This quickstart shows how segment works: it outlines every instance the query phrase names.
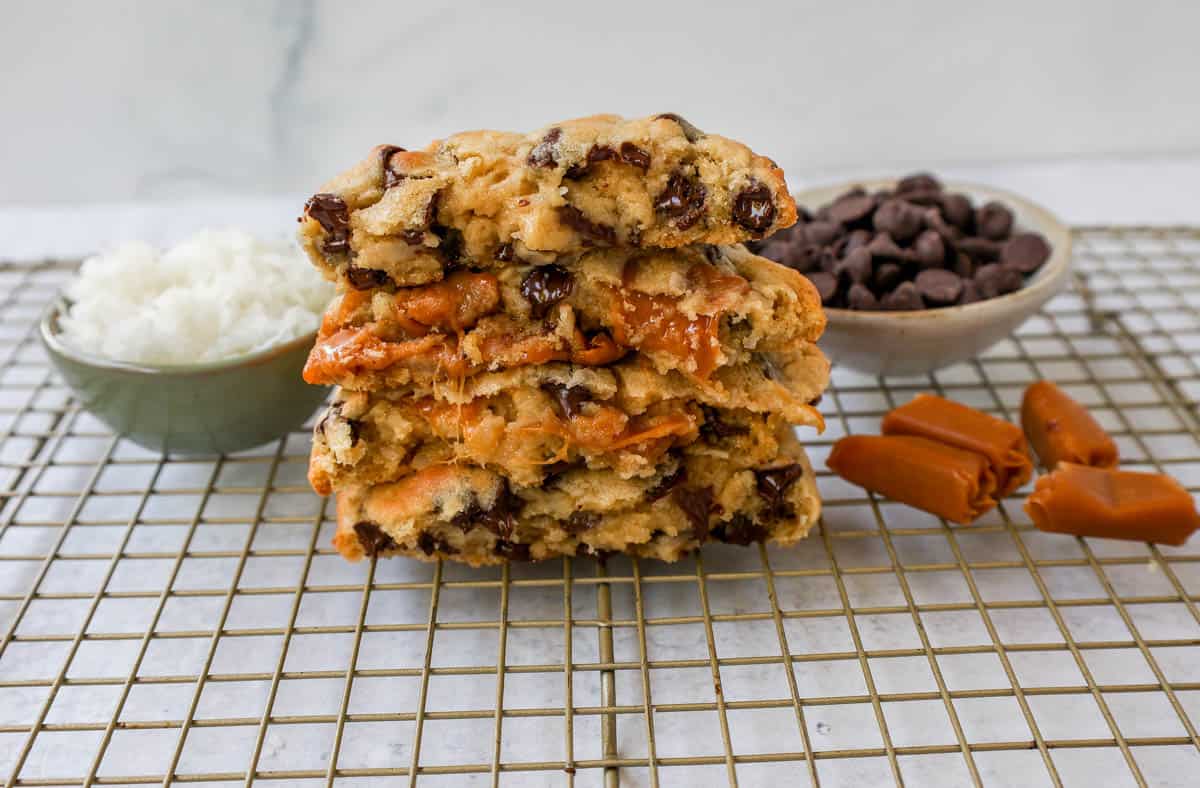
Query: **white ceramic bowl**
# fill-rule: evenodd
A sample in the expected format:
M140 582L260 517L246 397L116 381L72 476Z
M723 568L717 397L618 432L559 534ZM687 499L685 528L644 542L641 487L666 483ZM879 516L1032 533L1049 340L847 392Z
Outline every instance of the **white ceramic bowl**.
M1042 234L1053 248L1050 259L1028 279L1021 290L992 299L961 306L905 312L859 311L827 308L828 326L819 344L835 365L843 365L872 375L919 375L975 357L1009 335L1063 288L1067 278L1071 259L1071 236L1068 228L1047 210L1014 194L987 187L958 183L945 183L946 191L966 193L976 206L993 199L1003 203L1015 213L1014 231L1033 231ZM854 181L797 193L795 201L813 212L857 184L870 191L894 187L895 180Z

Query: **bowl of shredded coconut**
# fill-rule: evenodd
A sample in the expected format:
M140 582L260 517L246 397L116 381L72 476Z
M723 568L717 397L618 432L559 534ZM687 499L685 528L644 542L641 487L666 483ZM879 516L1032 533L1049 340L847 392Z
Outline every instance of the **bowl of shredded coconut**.
M78 274L42 318L41 337L47 353L82 405L120 434L145 447L166 452L233 452L270 442L301 426L326 396L327 390L304 383L300 373L333 290L291 242L262 240L240 230L205 230L164 251L142 242L130 242L83 261Z

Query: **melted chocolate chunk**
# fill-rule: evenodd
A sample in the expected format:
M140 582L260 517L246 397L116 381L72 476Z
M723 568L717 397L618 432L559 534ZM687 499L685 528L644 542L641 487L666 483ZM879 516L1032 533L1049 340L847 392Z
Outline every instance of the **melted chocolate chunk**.
M734 199L732 211L735 221L743 227L756 233L763 233L773 225L776 214L776 207L771 192L764 184L753 183L738 193Z
M404 175L396 172L391 168L390 162L394 153L403 152L407 149L398 146L388 145L383 145L380 150L380 158L384 179L384 190L388 189L402 181L405 177Z
M756 488L759 495L767 504L767 511L770 516L787 516L791 511L791 507L785 499L786 493L793 483L803 475L805 469L799 464L792 464L774 468L755 470Z
M710 532L714 538L722 542L744 546L757 542L765 541L769 534L765 527L743 514L738 513L729 521L720 523Z
M411 246L415 246L423 244L425 236L425 231L417 229L407 229L400 232L401 236L406 243Z
M666 186L655 202L655 209L659 212L676 219L675 226L681 230L686 230L695 224L706 213L705 202L707 194L705 186L698 181L690 178L679 171L670 176Z
M574 282L574 276L564 268L556 264L534 267L523 279L519 290L529 304L532 317L537 320L543 319L552 307L572 293Z
M700 430L701 434L710 442L737 435L749 434L749 428L743 425L730 424L722 420L719 412L716 408L701 405L704 418L704 422Z
M495 554L506 558L511 561L519 561L526 562L531 560L530 545L510 541L505 539L498 539L493 549Z
M601 518L600 514L580 510L572 513L566 523L566 530L570 533L574 535L593 528L600 522Z
M589 150L584 161L573 164L564 173L565 178L576 180L583 178L590 173L593 164L602 161L618 159L618 152L608 146L596 145Z
M444 259L452 265L458 263L461 259L464 242L462 234L458 229L433 224L430 229L439 239L438 249Z
M346 418L345 421L347 425L350 437L350 446L353 447L357 445L361 437L362 423L360 420Z
M562 223L578 232L588 240L599 241L607 245L612 245L616 243L616 232L614 228L589 220L579 209L569 205L564 205L557 208L559 218Z
M659 483L645 493L646 501L652 502L660 499L670 492L677 486L685 482L687 478L686 467L680 466L673 472L664 477Z
M541 389L553 397L563 416L569 419L573 418L580 413L582 405L587 402L591 401L591 392L583 386L568 386L555 382L547 382L542 384Z
M513 494L506 484L501 490L490 508L484 509L474 497L465 509L451 518L451 523L457 526L465 532L474 527L481 527L504 539L512 535L515 517L521 507L521 500Z
M424 229L430 229L436 223L437 213L441 192L437 191L431 196L424 212L423 221Z
M497 261L508 262L513 260L515 253L513 243L504 243L498 246L493 258L497 260Z
M689 142L694 143L705 137L705 133L700 130L695 126L677 114L673 113L663 113L655 116L656 119L669 119L674 121L680 125L686 138Z
M394 284L393 280L385 271L351 265L346 268L345 275L347 280L356 290L367 290L377 287L381 287Z
M712 513L720 508L713 500L713 491L711 486L700 488L692 488L678 487L672 491L672 498L675 503L683 512L692 525L694 534L698 540L704 541L708 534L709 519Z
M553 168L557 166L557 144L562 134L562 128L555 127L550 129L540 142L531 150L527 160L529 165L540 168Z
M621 144L620 149L620 156L623 161L644 171L648 171L651 163L651 157L648 152L640 148L632 142L626 141Z
M331 254L346 253L349 249L349 210L343 199L338 195L326 193L319 193L310 198L305 205L304 213L318 222L328 235L322 247L325 252Z
M431 556L436 552L441 552L451 556L459 552L457 548L451 545L446 541L427 532L422 532L418 537L417 544L418 548L427 556Z
M372 556L378 555L380 552L394 548L396 544L392 537L385 533L378 524L368 521L362 521L355 524L353 528L360 544L367 555Z

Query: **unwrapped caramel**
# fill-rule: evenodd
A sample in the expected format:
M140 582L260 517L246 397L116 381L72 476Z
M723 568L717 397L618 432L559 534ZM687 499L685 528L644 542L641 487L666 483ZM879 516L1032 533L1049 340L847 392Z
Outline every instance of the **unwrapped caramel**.
M989 461L996 479L996 498L1003 498L1028 481L1033 471L1024 434L1017 426L957 402L929 394L919 394L912 401L889 412L882 421L882 430L885 435L910 435L922 437L982 455Z
M1052 382L1043 380L1029 386L1024 395L1021 410L1022 427L1044 468L1053 470L1060 461L1100 468L1112 468L1118 464L1118 450L1116 444L1085 408L1068 396Z
M921 437L902 435L848 436L836 442L827 461L828 467L844 479L892 499L961 524L967 524L996 505L996 478L988 459L982 455Z
M1178 482L1166 475L1097 468L1062 461L1053 472L1039 477L1034 490L1025 504L1025 511L1040 530L1083 536L1114 538L1182 545L1200 525L1192 496Z

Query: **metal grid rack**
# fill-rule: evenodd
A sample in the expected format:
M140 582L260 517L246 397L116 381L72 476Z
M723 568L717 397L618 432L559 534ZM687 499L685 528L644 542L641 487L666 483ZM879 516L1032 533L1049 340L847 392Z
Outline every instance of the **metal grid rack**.
M682 563L564 561L483 571L397 560L348 565L330 550L331 511L304 483L308 435L301 431L258 451L201 460L154 455L117 438L79 409L47 366L33 332L35 320L72 265L0 266L0 780L5 786L149 784L426 785L1185 785L1200 767L1200 539L1179 549L1042 534L1028 524L1016 495L973 527L958 527L866 494L821 471L826 516L810 538L793 550L713 546ZM1128 466L1162 469L1200 490L1200 229L1091 228L1077 230L1076 287L986 357L925 378L876 380L838 371L824 406L830 429L807 441L818 469L837 436L876 429L882 412L930 388L1010 419L1027 382L1047 376L1087 403L1117 438Z

